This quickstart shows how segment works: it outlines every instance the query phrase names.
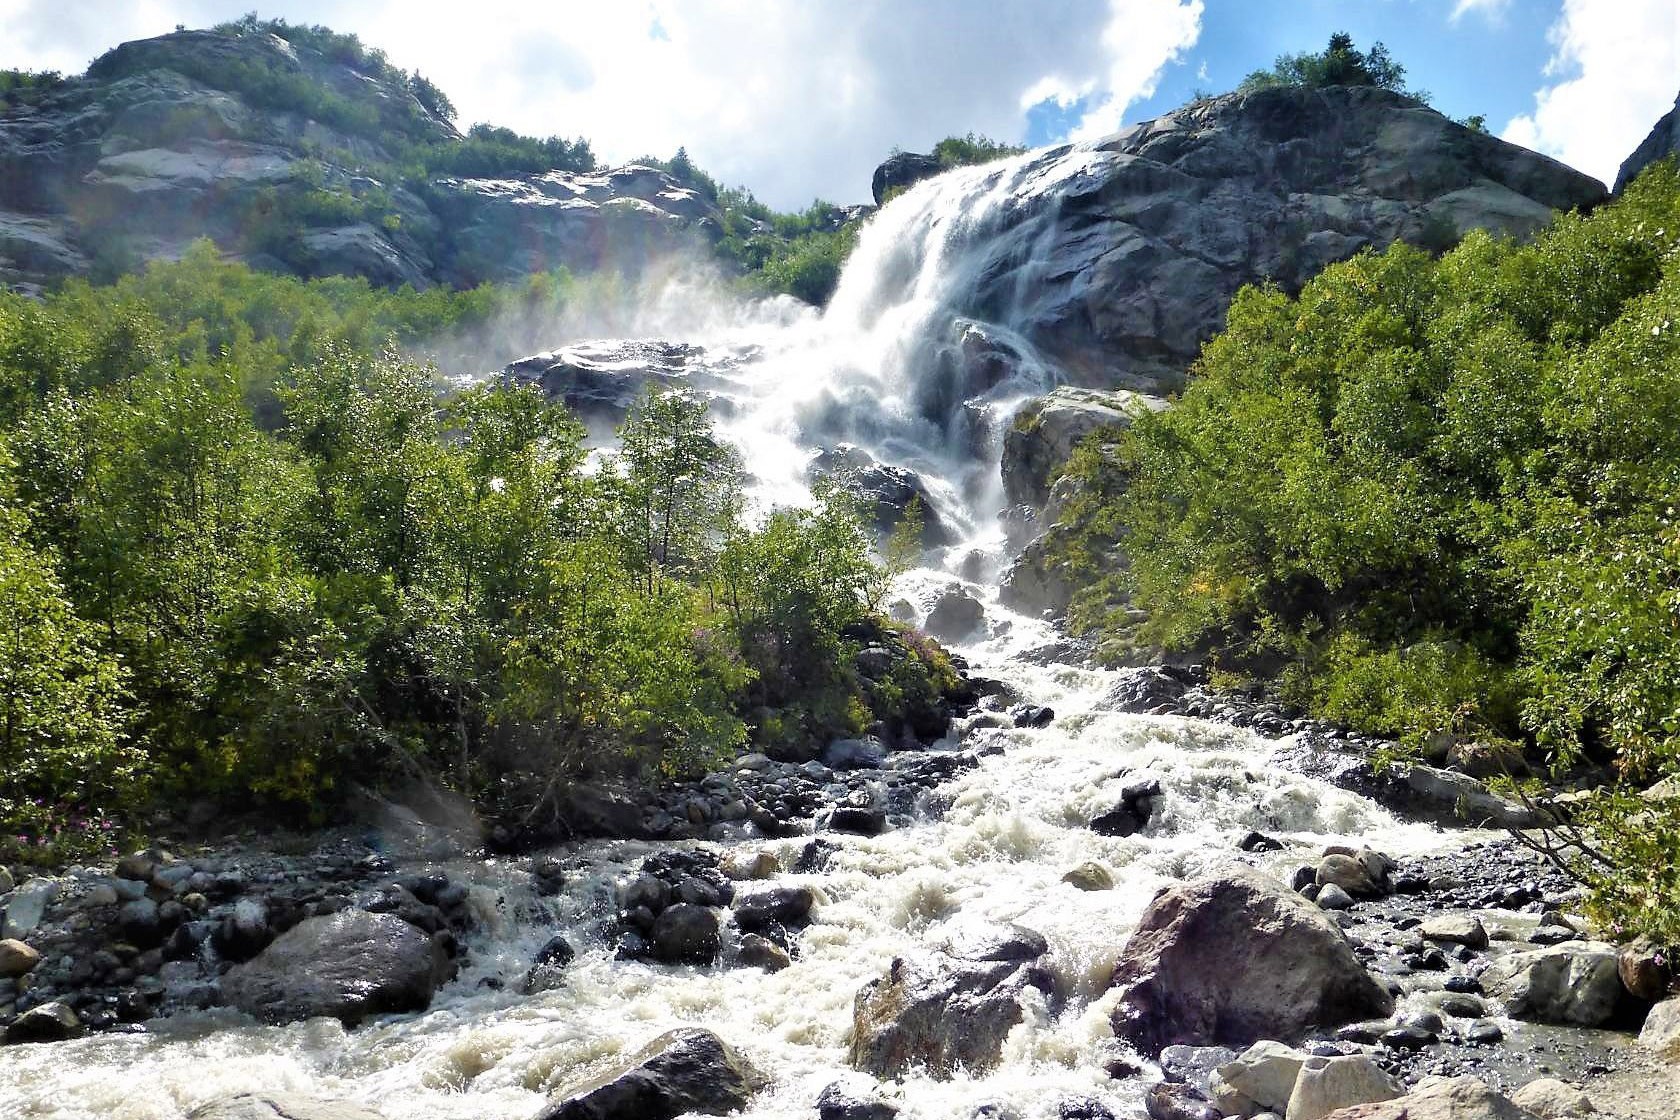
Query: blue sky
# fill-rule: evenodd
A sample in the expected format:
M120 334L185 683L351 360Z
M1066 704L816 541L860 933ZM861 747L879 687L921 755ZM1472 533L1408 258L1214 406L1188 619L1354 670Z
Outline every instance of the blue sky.
M544 0L268 0L260 13L347 30L438 83L461 109L461 125L483 120L539 135L585 136L608 162L673 153L680 144L712 174L786 210L820 197L843 202L865 200L872 168L893 148L925 149L943 135L972 131L1020 143L1095 136L1174 108L1199 88L1221 92L1284 52L1321 49L1333 30L1347 30L1361 47L1380 39L1448 116L1485 115L1489 129L1607 180L1680 92L1680 0ZM0 66L77 70L116 42L237 18L257 0L0 0Z

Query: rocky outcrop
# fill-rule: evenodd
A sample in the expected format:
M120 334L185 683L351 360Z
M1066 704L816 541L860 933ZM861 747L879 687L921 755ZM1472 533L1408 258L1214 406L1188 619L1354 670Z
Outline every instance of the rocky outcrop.
M226 1002L264 1021L287 1022L327 1015L353 1026L372 1014L424 1010L450 971L450 958L443 941L392 914L351 910L327 917L310 918L293 927L250 962L235 967L220 981Z
M513 280L562 266L578 270L607 266L631 271L654 255L706 241L717 231L717 210L709 200L655 168L633 166L598 172L521 174L500 178L406 177L407 148L463 143L451 124L435 115L387 72L269 34L183 31L121 45L96 62L85 77L0 109L0 284L34 290L68 275L180 255L191 240L207 235L225 252L265 268L307 276L354 274L379 285L475 284L484 280Z
M739 1111L763 1082L762 1076L742 1057L710 1031L688 1028L662 1034L633 1056L594 1079L563 1091L561 1098L539 1114L538 1120L669 1120L688 1113L722 1115Z
M1021 1000L1029 988L1049 993L1052 979L1041 961L1048 949L1043 936L1018 926L978 923L961 927L925 954L894 959L887 974L864 987L856 996L850 1062L855 1068L881 1078L898 1077L913 1067L924 1067L934 1077L949 1077L959 1068L982 1072L998 1062L1005 1037L1026 1013Z
M873 198L877 207L883 203L888 192L906 189L917 182L939 174L943 168L938 158L931 154L903 152L895 152L879 165L873 173L871 185Z
M1177 386L1204 341L1222 327L1228 302L1241 285L1267 279L1295 289L1329 263L1403 239L1438 249L1474 227L1522 236L1547 223L1553 210L1590 206L1607 197L1602 184L1557 162L1456 123L1414 100L1382 89L1279 88L1202 100L1105 138L1093 150L1050 149L1029 160L1001 163L990 173L1011 201L979 216L965 236L983 256L970 289L953 300L953 313L987 319L1007 308L1008 322L1079 385L1159 392ZM1017 262L1033 261L1032 284L1023 286Z
M1531 952L1516 953L1495 962L1483 980L1490 990L1506 999L1511 1015L1547 1022L1590 1027L1602 1026L1613 1019L1626 996L1618 971L1616 947L1596 942L1568 942Z
M927 485L919 475L906 468L880 464L867 452L848 443L818 452L807 465L806 476L810 482L829 481L852 493L858 500L864 518L883 540L905 520L914 502L921 518L920 540L925 549L951 544L956 535L946 523Z
M1616 194L1621 194L1629 183L1647 166L1680 152L1680 95L1676 96L1675 104L1655 125L1646 138L1622 164L1619 170L1614 188Z
M1004 440L1001 467L1006 500L1012 505L1028 505L1042 509L1048 503L1055 476L1078 445L1088 434L1101 429L1125 430L1140 411L1160 411L1168 403L1162 398L1127 391L1103 392L1069 386L1058 388L1043 398L1030 402L1019 411Z
M1152 1056L1171 1044L1246 1046L1263 1038L1292 1038L1314 1028L1389 1014L1394 1004L1388 993L1365 969L1340 929L1318 908L1276 882L1244 868L1164 889L1148 907L1120 955L1111 984L1122 993L1110 1020L1117 1036Z

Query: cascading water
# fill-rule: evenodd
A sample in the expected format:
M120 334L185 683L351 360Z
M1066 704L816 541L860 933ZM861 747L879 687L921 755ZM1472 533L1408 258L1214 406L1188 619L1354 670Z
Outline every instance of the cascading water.
M815 888L820 902L791 967L771 975L747 968L667 966L619 960L597 934L618 878L636 865L647 845L602 842L566 852L580 871L560 899L538 902L518 865L475 861L449 863L450 876L475 882L484 918L467 970L439 993L428 1013L382 1019L350 1032L327 1020L267 1028L225 1010L175 1016L140 1032L8 1050L0 1061L0 1117L175 1119L202 1102L242 1090L294 1090L367 1102L392 1120L531 1120L550 1095L676 1026L704 1025L740 1050L772 1080L746 1111L751 1118L809 1118L819 1091L844 1071L853 1000L860 987L957 917L1012 920L1046 935L1056 990L1030 1007L993 1071L942 1081L914 1072L896 1089L906 1118L968 1118L987 1103L1026 1120L1050 1120L1070 1097L1104 1102L1119 1115L1135 1114L1141 1086L1107 1076L1097 1054L1109 1036L1105 976L1142 908L1161 884L1220 865L1250 828L1314 849L1328 841L1366 842L1400 856L1442 844L1439 832L1399 821L1369 801L1271 763L1283 745L1244 731L1181 719L1124 715L1103 706L1114 674L1062 665L1035 666L1012 656L1054 636L1043 622L1009 615L988 596L992 635L963 650L977 665L1058 714L1043 731L961 726L949 747L979 748L980 765L940 789L941 811L875 837L847 837L826 871L778 879ZM1010 326L1010 269L1030 284L1033 221L1103 153L1074 148L957 172L918 186L885 208L865 231L827 316L789 315L721 331L714 341L755 345L754 358L730 368L728 432L739 441L765 501L797 499L814 448L844 442L920 473L970 541L996 549L996 440L1017 401L1051 387L1057 375ZM1115 803L1123 776L1158 775L1165 800L1146 831L1125 838L1096 836L1086 824ZM531 997L515 993L536 951L559 928L580 949L560 988ZM1081 892L1061 880L1067 870L1094 859L1114 871L1115 890ZM723 842L773 852L786 870L806 839ZM931 569L909 577L912 598L954 578Z

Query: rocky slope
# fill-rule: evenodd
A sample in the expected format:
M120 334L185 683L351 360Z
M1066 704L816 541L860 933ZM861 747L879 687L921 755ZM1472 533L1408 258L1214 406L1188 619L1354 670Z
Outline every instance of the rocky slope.
M1119 132L1088 151L1060 147L1000 166L1012 203L969 235L989 257L956 313L1012 325L1081 385L1160 392L1178 385L1202 343L1222 326L1227 304L1240 285L1268 279L1293 289L1334 261L1402 239L1433 248L1444 247L1473 227L1522 236L1545 224L1556 209L1590 207L1606 198L1602 183L1548 158L1462 126L1408 97L1369 87L1272 89L1203 100Z
M1620 167L1614 189L1618 195L1643 169L1651 164L1680 152L1680 95L1677 95L1674 107L1655 124L1646 138Z
M38 97L0 106L0 284L29 290L68 275L107 274L149 259L175 257L191 239L208 235L227 253L267 269L307 276L354 274L381 285L475 284L484 280L511 280L554 267L633 266L654 251L673 249L716 230L713 203L657 170L635 166L586 175L563 172L475 179L415 174L415 150L464 143L453 127L384 74L269 34L187 31L124 44L97 62L87 75Z

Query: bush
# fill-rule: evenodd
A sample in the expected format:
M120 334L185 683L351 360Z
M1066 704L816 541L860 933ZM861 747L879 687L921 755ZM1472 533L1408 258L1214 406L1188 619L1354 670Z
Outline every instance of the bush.
M1287 54L1279 56L1270 70L1254 71L1239 85L1239 93L1281 86L1318 87L1343 86L1369 86L1388 90L1428 102L1427 93L1409 90L1404 82L1405 68L1392 58L1381 42L1375 42L1367 53L1356 50L1351 37L1343 31L1331 34L1326 50L1320 53Z

